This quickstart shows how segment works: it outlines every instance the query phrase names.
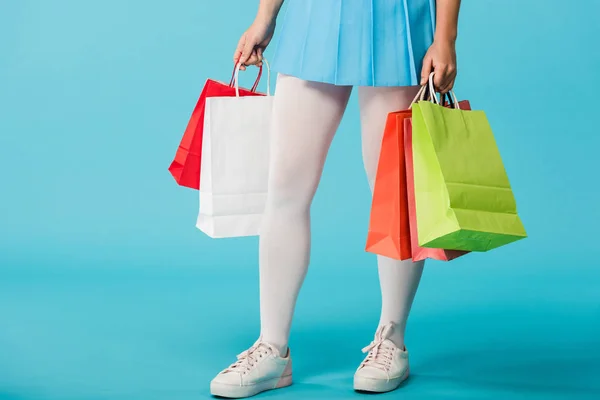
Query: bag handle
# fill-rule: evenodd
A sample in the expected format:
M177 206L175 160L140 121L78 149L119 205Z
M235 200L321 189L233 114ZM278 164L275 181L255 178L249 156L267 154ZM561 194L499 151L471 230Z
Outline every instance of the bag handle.
M432 94L430 101L436 103L434 104L442 105L436 94L433 78L436 72L431 72L429 76L428 85L429 85L429 89ZM444 97L447 95L450 100L450 104L454 104L455 108L460 110L460 106L456 96L453 89L446 94L441 94L440 98L443 104L444 100Z
M441 105L445 107L447 104L449 107L450 108L457 108L457 106L458 102L456 101L455 100L450 93L447 93L441 96Z
M419 101L424 101L428 93L428 87L427 85L423 85L416 94L414 98L411 102L409 108L410 109L411 109L413 104L417 103Z
M261 78L263 70L262 65L259 68L258 75L255 82L250 91L255 92L257 88ZM232 72L232 75L230 80L229 87L234 88L235 77L235 73L236 69L234 65L234 68Z
M239 94L239 72L242 65L241 63L238 63L235 68L230 85L235 87L236 91L236 97L240 97ZM262 62L266 65L267 69L267 95L269 96L271 95L270 86L271 75L270 66L267 60L263 58ZM262 75L262 64L259 68L259 73L257 78L251 90L253 92L255 92L257 88Z
M410 110L412 107L412 105L420 101L429 101L435 104L441 105L445 105L446 99L447 96L451 108L455 108L460 110L460 106L454 91L451 91L445 94L441 94L441 103L436 94L435 85L434 87L433 79L435 72L432 72L429 76L428 83L421 86L415 97L412 101L409 108Z

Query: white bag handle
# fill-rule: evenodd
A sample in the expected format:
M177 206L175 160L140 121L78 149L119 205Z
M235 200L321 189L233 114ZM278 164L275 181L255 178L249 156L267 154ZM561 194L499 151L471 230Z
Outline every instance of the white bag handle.
M424 100L427 89L427 85L422 85L414 98L411 102L409 109L411 109L413 104L414 104L419 101L423 101Z
M421 86L415 97L410 104L409 109L411 109L413 104L419 101L424 101L429 88L429 101L436 104L440 105L439 99L437 97L433 80L434 72L432 72L429 77L427 84ZM456 109L460 109L459 103L454 91L449 91L450 95L455 105Z
M239 63L236 65L234 77L234 82L236 93L236 97L240 97L239 94L239 72L242 65L243 64ZM264 57L262 61L266 66L267 68L267 96L271 96L270 87L270 81L271 75L270 66L268 62Z
M429 76L429 88L431 95L431 97L430 101L435 103L436 104L440 105L439 99L437 97L434 84L433 79L435 72L431 72ZM456 96L453 90L449 92L456 107L456 109L460 110L460 106Z

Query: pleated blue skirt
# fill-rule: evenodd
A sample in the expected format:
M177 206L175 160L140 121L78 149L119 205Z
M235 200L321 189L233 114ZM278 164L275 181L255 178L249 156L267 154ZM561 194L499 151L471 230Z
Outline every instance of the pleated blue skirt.
M432 42L435 28L435 0L288 0L287 11L279 24L280 34L272 62L275 71L307 80L340 85L365 86L405 86L418 85L423 58Z

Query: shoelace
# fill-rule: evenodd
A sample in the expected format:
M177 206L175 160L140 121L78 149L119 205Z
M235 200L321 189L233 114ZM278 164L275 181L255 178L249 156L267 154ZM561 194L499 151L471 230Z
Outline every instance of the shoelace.
M388 343L384 343L393 329L393 324L388 324L381 327L377 332L374 341L372 342L366 347L362 349L363 353L369 353L361 365L361 367L369 366L383 370L389 376L389 372L393 359L394 347Z
M239 373L241 375L246 375L257 363L260 359L269 355L276 353L276 349L269 344L263 342L259 339L256 343L247 350L237 355L237 361L225 370L224 373L231 372Z

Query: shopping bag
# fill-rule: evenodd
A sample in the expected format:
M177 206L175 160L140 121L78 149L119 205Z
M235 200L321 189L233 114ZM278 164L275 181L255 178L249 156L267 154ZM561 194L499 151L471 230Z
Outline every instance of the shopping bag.
M410 243L413 262L429 259L444 261L450 261L467 253L466 251L419 247L418 242L418 231L414 187L414 174L412 144L412 122L410 118L404 119L404 136L406 169L407 195L408 212L410 231ZM462 109L470 109L469 103L465 101L460 103Z
M412 115L409 109L388 114L385 126L374 187L367 240L366 251L380 255L400 260L405 260L411 258L411 250L409 220L407 200L404 140L404 121Z
M527 237L517 212L516 202L492 131L484 112L442 107L434 101L420 101L412 106L412 125L414 185L419 246L424 247L471 251L487 251Z
M409 173L405 140L407 132L405 128L410 120L412 111L409 109L388 114L384 130L373 195L367 240L366 251L400 260L412 259L418 261L428 257L443 260L444 250L425 253L423 248L413 247L412 241L414 222L410 220L409 192L412 180L412 160ZM413 101L424 100L432 94L429 85L424 85L419 91ZM416 259L413 250L417 250ZM469 103L463 103L464 107Z
M196 105L193 111L173 161L169 167L170 172L179 185L195 189L199 189L200 170L202 147L202 141L206 99L213 97L230 97L236 95L235 89L233 85L234 78L233 73L229 85L212 79L207 80ZM256 92L262 73L262 67L260 67L258 76L253 87L249 90L240 88L239 90L240 96L265 96Z
M199 195L200 203L196 227L211 237L218 238L258 235L266 200L268 176L270 125L271 117L272 99L268 83L267 96L250 96L242 97L238 82L239 64L234 77L235 97L211 97L206 99L200 175Z

